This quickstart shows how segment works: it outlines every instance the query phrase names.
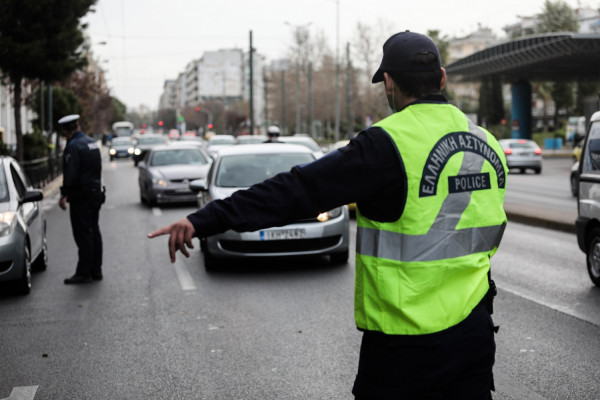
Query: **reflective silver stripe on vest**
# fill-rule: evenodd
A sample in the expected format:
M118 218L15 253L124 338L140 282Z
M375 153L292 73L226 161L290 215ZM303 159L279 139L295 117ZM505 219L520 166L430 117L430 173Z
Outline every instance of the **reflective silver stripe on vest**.
M431 229L436 230L454 230L470 201L471 196L471 192L460 192L447 196L437 216ZM472 152L464 152L462 165L458 175L462 175L476 172L480 172L485 159L481 156ZM469 119L469 132L474 135L487 142L487 136L480 128Z
M405 262L432 261L459 257L482 252L489 252L500 243L504 231L505 225L471 228L456 230L457 225L462 215L470 202L471 192L452 193L447 196L432 226L426 235L411 235L368 228L358 227L357 232L357 254ZM476 153L463 152L463 161L459 175L481 171L485 159ZM469 120L469 132L487 142L487 135L475 124Z
M448 231L438 231L430 230L426 235L409 235L393 232L361 227L357 228L357 253L362 255L394 260L402 262L419 262L455 258L481 252L489 252L500 243L505 226L504 224L497 226L471 228ZM447 246L452 242L454 246Z

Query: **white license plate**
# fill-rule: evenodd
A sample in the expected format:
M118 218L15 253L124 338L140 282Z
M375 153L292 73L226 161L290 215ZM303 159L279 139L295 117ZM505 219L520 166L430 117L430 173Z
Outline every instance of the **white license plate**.
M304 238L306 234L306 230L301 228L294 229L286 229L276 230L260 231L260 240L291 240Z

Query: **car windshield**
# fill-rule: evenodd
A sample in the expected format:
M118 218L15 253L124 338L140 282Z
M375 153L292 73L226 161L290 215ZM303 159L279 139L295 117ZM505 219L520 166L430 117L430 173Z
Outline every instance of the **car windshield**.
M223 187L248 187L272 177L279 173L288 171L295 166L313 161L314 157L308 153L282 153L278 154L250 154L222 156L216 178L216 186Z
M308 148L312 151L319 151L320 149L317 143L309 139L305 139L290 137L281 137L280 139L286 143L297 144L302 145Z
M232 137L211 137L209 140L209 145L231 145L235 144L235 139Z
M3 170L0 170L0 202L7 202L9 199L8 192L8 188L7 184L6 177Z
M121 138L117 137L112 139L112 144L113 146L118 145L127 145L131 143L131 140L127 137L125 137Z
M139 145L156 144L160 144L167 143L167 142L164 138L160 137L142 137L144 136L137 138L137 144Z
M203 165L208 163L208 161L200 151L192 148L188 149L172 149L162 150L154 152L151 158L150 163L151 166L180 165Z
M509 143L509 147L514 149L521 148L536 148L537 146L538 145L534 142L528 141L518 141L516 142L511 142Z

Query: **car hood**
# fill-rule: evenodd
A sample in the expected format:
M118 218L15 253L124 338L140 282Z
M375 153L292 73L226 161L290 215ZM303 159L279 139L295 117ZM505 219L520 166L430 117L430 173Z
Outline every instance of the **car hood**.
M213 200L222 199L229 197L234 193L239 190L243 190L248 188L244 187L235 188L225 187L217 187L213 186L211 196Z
M196 179L205 178L207 174L210 164L206 164L202 165L170 165L166 166L152 167L151 170L158 173L166 178L170 180L185 179L193 180Z

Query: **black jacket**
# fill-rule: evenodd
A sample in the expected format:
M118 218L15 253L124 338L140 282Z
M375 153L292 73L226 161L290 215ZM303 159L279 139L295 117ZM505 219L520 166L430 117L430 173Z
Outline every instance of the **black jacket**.
M101 172L102 166L100 150L97 141L86 135L82 132L78 132L70 139L69 139L63 153L63 185L60 189L61 195L69 197L80 191L88 189L99 189L101 186Z

